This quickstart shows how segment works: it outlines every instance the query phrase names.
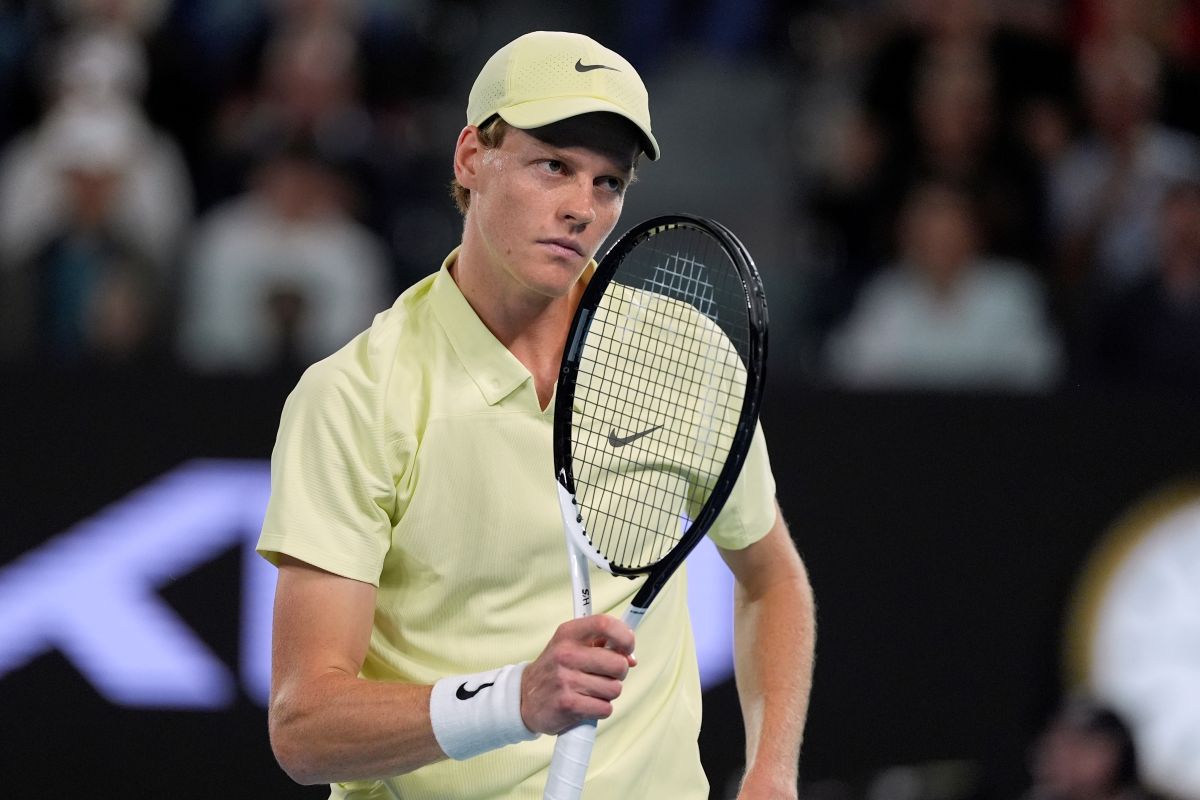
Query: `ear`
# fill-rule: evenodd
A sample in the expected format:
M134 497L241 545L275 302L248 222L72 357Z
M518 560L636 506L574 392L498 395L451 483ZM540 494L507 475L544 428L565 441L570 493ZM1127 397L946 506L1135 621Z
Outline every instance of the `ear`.
M456 179L465 189L474 190L477 186L479 161L483 148L478 138L478 127L468 125L461 131L456 144L454 159L454 171Z

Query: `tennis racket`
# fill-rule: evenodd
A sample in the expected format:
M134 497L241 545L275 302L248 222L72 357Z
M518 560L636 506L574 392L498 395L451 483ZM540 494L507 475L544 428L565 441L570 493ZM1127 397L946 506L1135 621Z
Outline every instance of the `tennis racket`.
M764 290L752 259L737 238L721 224L695 216L676 215L649 219L624 234L605 255L583 294L566 342L557 388L554 427L554 462L567 541L576 617L591 614L590 568L592 564L610 573L633 578L648 573L623 620L636 629L655 596L709 529L732 490L753 438L764 383L767 318ZM593 719L558 736L544 794L545 800L575 800L582 792L597 727Z

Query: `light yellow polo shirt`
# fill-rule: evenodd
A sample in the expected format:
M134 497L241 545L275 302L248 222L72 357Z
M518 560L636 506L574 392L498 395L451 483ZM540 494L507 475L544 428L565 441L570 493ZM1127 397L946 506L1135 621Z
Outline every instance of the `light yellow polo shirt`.
M553 470L552 442L553 404L541 411L530 373L481 323L447 271L458 251L449 255L439 272L412 286L359 337L307 371L285 404L272 460L272 494L257 549L273 563L282 552L325 570L379 586L371 642L361 674L366 679L431 684L442 678L536 658L559 624L572 616L568 562ZM708 798L708 786L698 756L701 696L682 568L652 605L637 634L638 666L630 672L611 718L600 722L585 793L591 798ZM363 781L332 786L333 798L541 798L555 737L544 736L460 762L447 760L385 781ZM740 480L710 536L719 546L738 550L764 536L774 522L774 484L760 430ZM594 611L621 616L641 582L593 572Z

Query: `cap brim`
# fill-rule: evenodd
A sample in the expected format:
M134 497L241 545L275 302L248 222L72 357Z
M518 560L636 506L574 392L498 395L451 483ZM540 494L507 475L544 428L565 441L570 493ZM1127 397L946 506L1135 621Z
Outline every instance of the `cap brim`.
M591 97L568 97L543 99L501 108L497 112L509 125L524 130L537 128L587 113L606 112L616 114L630 121L638 130L642 138L642 149L651 160L657 160L660 155L659 147L651 131L621 107L603 99Z

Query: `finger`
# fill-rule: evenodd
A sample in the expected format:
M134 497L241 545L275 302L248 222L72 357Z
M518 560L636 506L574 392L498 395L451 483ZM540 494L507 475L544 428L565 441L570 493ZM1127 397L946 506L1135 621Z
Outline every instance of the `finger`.
M606 719L613 713L615 700L621 695L622 685L619 681L591 676L581 676L573 690L563 697L560 702L560 709L577 722L586 719Z
M609 718L612 714L614 709L612 703L592 698L584 698L582 696L571 712L559 719L566 721L561 723L561 728L557 723L551 733L558 734L586 720L601 720Z
M570 621L559 628L571 638L592 645L603 646L627 656L633 653L635 642L635 636L631 628L619 619L606 615L595 615Z
M634 653L630 653L626 654L622 653L626 660L627 665L631 668L637 665L637 660ZM607 646L606 641L602 639L598 639L591 643L593 647L599 648L603 648L615 651L615 649Z
M611 703L621 695L624 686L620 680L591 675L584 675L575 692L585 697Z
M569 671L619 680L624 680L630 668L628 657L603 647L585 646L574 644L559 651L555 661Z

